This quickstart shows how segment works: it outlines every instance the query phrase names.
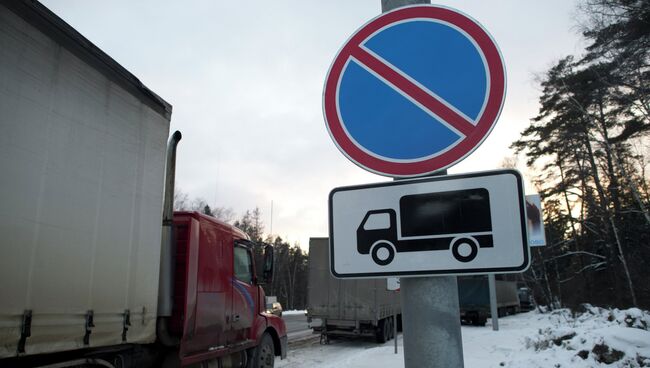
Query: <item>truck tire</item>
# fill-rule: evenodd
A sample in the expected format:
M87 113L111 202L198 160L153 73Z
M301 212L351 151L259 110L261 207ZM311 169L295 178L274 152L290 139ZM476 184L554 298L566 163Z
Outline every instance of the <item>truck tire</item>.
M378 241L372 246L371 253L372 258L375 263L379 265L383 266L387 265L391 263L395 255L395 251L394 247L390 242L386 241ZM383 248L388 252L386 256L382 255L379 253Z
M386 321L384 328L384 331L385 341L390 341L390 324L387 318Z
M476 257L478 253L478 244L474 239L470 238L459 238L454 240L451 246L453 256L459 261L464 263L472 261ZM462 245L466 245L470 247L470 252L468 255L464 255L460 254L459 250Z
M383 319L379 321L378 326L376 333L376 342L379 343L385 343L387 340L387 326L386 319Z
M395 337L394 330L394 325L395 321L394 321L393 317L389 317L388 331L389 333L388 340L390 340L394 338Z
M266 331L262 336L260 343L255 349L251 360L248 365L249 368L273 368L275 359L275 353L273 341L271 336Z
M486 326L487 322L487 316L485 315L480 315L477 317L477 321L476 325L479 326L483 327Z

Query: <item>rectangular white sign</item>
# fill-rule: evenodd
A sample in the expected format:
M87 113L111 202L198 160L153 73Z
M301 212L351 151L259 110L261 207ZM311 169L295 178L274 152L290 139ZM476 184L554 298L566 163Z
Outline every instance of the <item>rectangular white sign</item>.
M538 194L526 195L526 208L528 228L529 245L532 247L539 246L545 246L546 244L543 215L540 196Z
M399 291L400 289L400 278L396 277L388 277L387 280L387 290L390 291Z
M513 169L488 172L443 176L337 188L330 193L329 202L330 261L332 275L339 278L358 278L417 275L496 273L522 272L529 266L529 259L523 186L521 174Z

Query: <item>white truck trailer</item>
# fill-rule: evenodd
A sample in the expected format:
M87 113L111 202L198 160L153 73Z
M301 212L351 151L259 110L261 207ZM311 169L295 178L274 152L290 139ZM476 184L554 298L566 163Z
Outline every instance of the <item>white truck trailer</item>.
M382 343L393 338L394 323L400 325L401 315L400 297L397 292L387 290L387 279L372 279L350 280L336 279L331 275L329 265L329 238L310 238L309 258L308 302L307 317L310 322L316 319L322 320L320 324L315 323L313 327L315 332L319 332L325 336L373 336L377 342ZM397 315L397 320L393 319Z
M258 275L254 271L252 242L238 229L196 212L172 212L175 154L180 132L173 133L167 146L172 106L143 85L138 79L36 0L0 0L0 367L153 367L208 366L249 368L272 367L275 355L286 356L287 336L283 320L265 311L262 281L270 282L273 267L271 247L265 247L264 272Z
M139 80L36 1L2 1L0 5L0 131L0 231L1 235L0 281L0 358L121 344L126 336L131 343L146 343L155 341L159 270L160 249L166 142L169 134L171 106L144 86Z

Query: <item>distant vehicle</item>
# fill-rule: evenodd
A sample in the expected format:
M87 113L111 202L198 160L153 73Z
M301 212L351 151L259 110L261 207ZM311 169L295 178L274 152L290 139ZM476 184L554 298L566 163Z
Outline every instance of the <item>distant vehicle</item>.
M451 249L453 256L460 262L470 262L477 256L479 247L493 247L493 242L489 192L484 188L472 189L420 194L403 196L399 202L399 223L395 209L380 209L367 212L357 230L357 251L362 254L369 254L377 265L389 265L397 252L444 250Z
M535 304L532 291L530 288L526 287L521 287L518 289L518 293L520 304L521 310L527 311L531 310L535 308Z
M476 276L464 276L458 277L458 289L461 321L468 324L484 326L491 315L489 287L487 277L483 275ZM504 280L502 275L496 275L497 279L495 284L496 288L497 310L499 316L503 316L513 314L520 312L520 308L519 297L517 293L517 281Z
M143 85L139 80L38 1L0 1L0 125L5 138L0 151L0 218L0 251L0 367L176 367L183 366L246 367L273 367L275 356L286 356L287 342L286 326L280 317L266 312L263 284L270 282L273 272L273 248L265 245L262 272L256 272L252 249L257 246L238 228L196 212L173 212L176 143L181 139L180 131L172 134L167 146L172 106Z
M393 338L394 324L401 325L401 307L399 295L393 291L387 291L387 279L370 279L348 280L336 279L330 274L329 263L329 243L328 238L311 238L309 250L309 269L307 311L308 323L315 319L322 319L321 325L313 325L314 331L320 333L325 337L338 336L365 336L374 337L378 343L382 343ZM397 320L393 319L395 315L399 316Z

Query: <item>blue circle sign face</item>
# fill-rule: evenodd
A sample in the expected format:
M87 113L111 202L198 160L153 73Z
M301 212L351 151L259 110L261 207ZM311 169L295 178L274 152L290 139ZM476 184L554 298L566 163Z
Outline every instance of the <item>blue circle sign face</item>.
M475 149L486 138L498 118L505 96L505 70L498 48L486 31L472 19L454 10L437 6L413 6L398 9L375 18L356 32L339 52L329 70L324 91L324 114L329 132L339 149L356 164L372 172L393 177L417 176L446 168L460 161Z

